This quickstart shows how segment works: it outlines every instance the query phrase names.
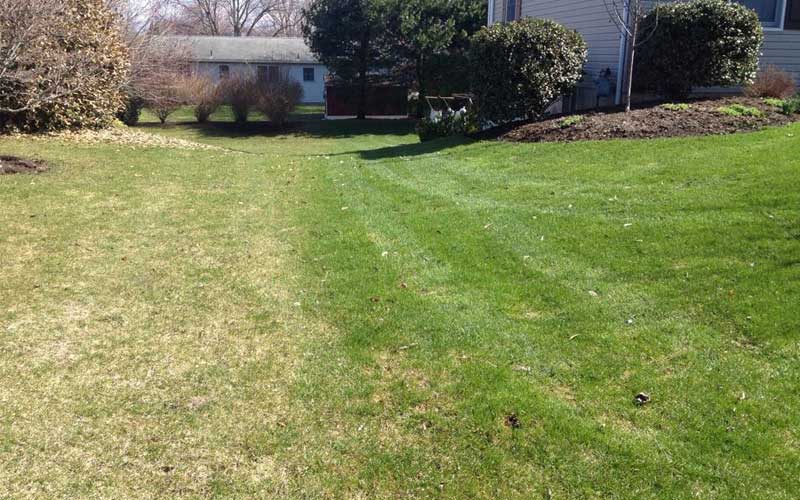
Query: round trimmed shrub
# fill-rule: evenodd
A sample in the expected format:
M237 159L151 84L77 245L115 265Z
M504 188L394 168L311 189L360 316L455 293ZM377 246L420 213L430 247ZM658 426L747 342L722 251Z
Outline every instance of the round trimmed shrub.
M519 21L495 25L481 30L473 36L470 52L470 64L472 72L472 88L476 98L476 112L479 121L499 123L541 115L556 98L572 90L580 79L587 55L587 46L579 33L549 20L527 18Z
M117 112L117 118L123 123L128 126L134 126L138 124L140 118L141 112L145 105L145 101L141 97L135 96L125 96L124 101L123 108Z
M764 37L762 27L756 12L738 3L724 0L698 0L694 2L666 4L649 13L643 21L641 33L649 33L654 29L652 37L639 48L635 62L634 83L638 90L652 92L673 99L683 99L689 95L693 87L730 86L746 85L753 82L758 70L758 62Z

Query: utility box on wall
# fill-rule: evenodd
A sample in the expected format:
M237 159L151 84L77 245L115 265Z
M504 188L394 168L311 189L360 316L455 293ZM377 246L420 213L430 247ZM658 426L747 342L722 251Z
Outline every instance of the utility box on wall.
M403 119L408 117L408 88L400 85L370 85L367 90L366 113L367 118L386 119ZM355 118L358 112L359 94L360 89L358 85L330 83L325 87L326 119L342 119Z

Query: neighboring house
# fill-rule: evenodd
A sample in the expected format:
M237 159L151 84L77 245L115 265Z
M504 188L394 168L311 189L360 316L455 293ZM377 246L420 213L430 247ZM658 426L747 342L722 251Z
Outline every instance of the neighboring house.
M595 78L606 68L610 69L617 89L614 101L618 104L621 99L622 75L625 53L625 40L609 17L604 0L489 0L489 13L488 24L515 20L521 17L533 17L553 20L581 33L590 48L586 70L590 77ZM759 12L765 31L765 40L761 62L762 67L774 65L792 73L800 83L800 0L737 0Z
M302 38L243 37L182 36L169 38L186 51L196 71L209 76L216 81L238 74L249 73L268 80L275 77L282 71L302 84L304 91L303 103L322 103L324 99L325 80L328 73L327 68L316 59Z

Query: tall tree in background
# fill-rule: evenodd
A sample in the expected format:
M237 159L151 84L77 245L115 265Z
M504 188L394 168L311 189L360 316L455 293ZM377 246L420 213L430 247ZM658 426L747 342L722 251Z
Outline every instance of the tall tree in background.
M311 49L336 77L344 81L357 83L359 96L357 118L364 119L366 115L366 100L370 75L386 68L384 52L385 44L383 22L383 5L376 0L314 0L304 12L303 33Z
M228 35L237 36L256 36L260 35L277 36L298 35L300 20L303 4L302 0L170 0L173 7L174 30L182 34L202 34L216 36Z
M483 0L387 0L384 19L389 34L386 38L389 45L386 51L394 56L393 68L400 76L409 75L419 93L424 96L433 86L439 92L467 91L469 76L467 72L466 55L470 37L482 27L487 16L487 2Z

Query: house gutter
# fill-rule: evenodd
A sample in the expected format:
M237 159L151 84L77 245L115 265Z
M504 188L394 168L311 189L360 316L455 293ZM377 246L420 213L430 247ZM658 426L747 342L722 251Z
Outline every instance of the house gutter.
M624 84L624 70L627 57L627 50L628 35L626 30L621 30L620 45L619 50L618 63L617 80L615 100L615 105L620 105L622 101L622 88ZM630 15L627 2L624 11L624 21L626 26L630 23L629 15ZM491 4L495 0L489 0Z

